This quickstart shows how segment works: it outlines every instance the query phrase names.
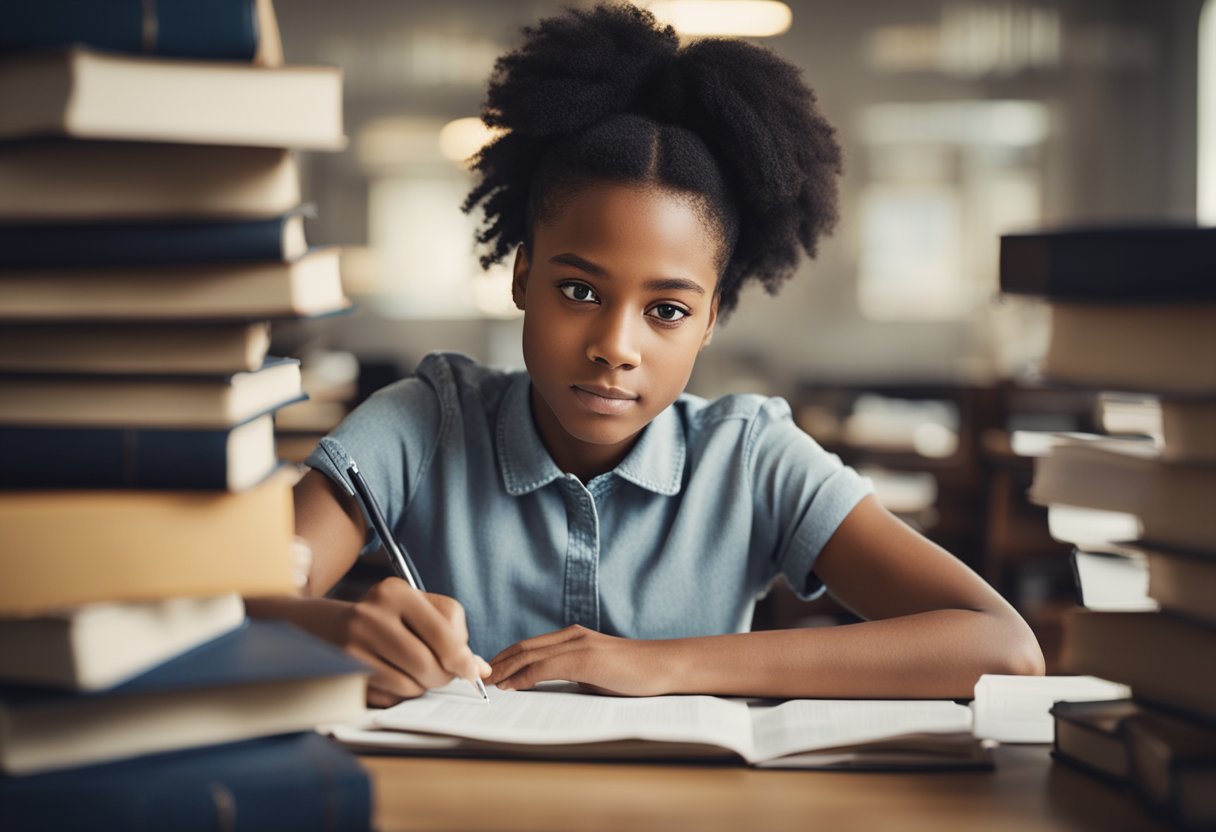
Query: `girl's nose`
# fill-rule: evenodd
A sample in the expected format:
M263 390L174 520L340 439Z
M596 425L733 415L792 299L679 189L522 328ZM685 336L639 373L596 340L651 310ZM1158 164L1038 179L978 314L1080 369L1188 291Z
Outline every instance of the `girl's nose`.
M587 357L594 363L616 369L632 369L641 363L641 355L637 343L637 334L632 316L622 313L604 314L593 330L587 345Z

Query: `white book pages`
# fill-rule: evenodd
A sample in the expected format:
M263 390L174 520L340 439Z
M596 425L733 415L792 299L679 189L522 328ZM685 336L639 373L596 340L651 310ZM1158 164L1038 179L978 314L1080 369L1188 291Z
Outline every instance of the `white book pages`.
M356 744L424 750L427 746L414 732L473 740L485 743L559 747L636 740L680 746L710 746L731 750L750 764L798 752L845 748L907 736L914 747L945 748L960 737L970 745L971 712L965 706L942 700L794 700L774 706L749 707L745 702L709 696L607 697L553 690L503 691L489 687L490 703L479 700L459 681L373 715L369 722L393 737L372 738L366 724L332 732L338 739Z
M984 674L977 683L972 707L974 714L974 732L977 737L1012 743L1051 743L1054 737L1054 721L1048 710L1056 701L1093 701L1118 699L1130 696L1130 691L1126 686L1090 676L1021 676Z

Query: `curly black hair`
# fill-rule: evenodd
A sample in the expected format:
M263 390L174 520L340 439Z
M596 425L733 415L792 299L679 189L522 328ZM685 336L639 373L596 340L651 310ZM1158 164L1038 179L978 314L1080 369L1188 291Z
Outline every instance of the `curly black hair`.
M773 295L797 268L800 246L813 259L820 236L831 231L837 219L837 179L842 170L842 154L833 128L818 111L815 97L796 67L763 47L735 39L703 39L681 46L674 29L660 26L649 11L627 4L600 4L589 10L569 9L523 30L524 44L498 59L482 112L483 122L504 132L475 155L472 168L480 178L462 206L466 214L481 204L485 215L476 239L488 248L480 260L484 268L500 261L520 244L530 247L533 224L553 217L565 198L598 181L653 183L693 196L722 243L718 290L720 315L733 310L744 282L755 279Z

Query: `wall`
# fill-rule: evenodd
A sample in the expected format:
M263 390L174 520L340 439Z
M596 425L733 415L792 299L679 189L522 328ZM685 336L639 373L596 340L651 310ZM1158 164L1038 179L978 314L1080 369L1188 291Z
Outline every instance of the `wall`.
M867 39L879 26L933 26L950 4L933 0L886 0L847 4L795 0L793 29L764 43L802 67L829 118L837 124L847 157L841 228L775 299L750 290L699 365L693 388L708 394L741 386L782 392L807 379L952 379L990 372L991 306L983 303L965 319L916 322L871 321L861 314L857 299L858 201L867 173L859 121L866 105L896 101L1022 99L1044 102L1052 115L1052 132L1037 156L1043 184L1042 215L1051 222L1120 221L1150 217L1190 217L1194 209L1196 23L1199 0L1158 3L1053 0L1032 5L1059 12L1065 38L1059 65L1010 73L879 72L865 59ZM511 43L519 26L558 7L559 3L449 0L442 2L345 2L339 6L318 0L291 0L278 6L289 60L350 62L346 123L352 136L372 117L413 112L443 119L475 113L483 91L461 74L487 72L497 44ZM368 315L329 322L314 332L331 344L408 363L430 348L456 348L499 363L517 362L518 322L384 320ZM352 151L336 156L307 158L306 189L323 211L309 229L314 242L365 243L367 184ZM471 45L470 67L448 67L441 55L418 46L430 36ZM989 3L971 5L1006 12L1032 4ZM427 84L403 80L412 70L432 79Z

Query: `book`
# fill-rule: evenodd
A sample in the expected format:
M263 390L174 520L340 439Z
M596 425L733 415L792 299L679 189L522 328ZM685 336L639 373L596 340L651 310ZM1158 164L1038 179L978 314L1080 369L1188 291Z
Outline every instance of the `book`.
M273 415L266 414L229 428L197 429L0 426L0 458L6 460L0 470L0 488L79 489L125 488L130 489L207 489L239 492L267 478L280 465L276 456Z
M266 219L133 222L118 221L64 224L0 224L0 269L13 270L195 264L268 260L279 261L295 260L307 252L302 214L296 212Z
M1065 701L1117 700L1131 695L1126 686L1089 676L1027 676L982 674L977 682L971 707L973 714L973 732L978 737L1006 743L1050 743L1054 740L1052 710L1053 704Z
M0 492L0 563L6 564L0 587L0 616L36 615L73 605L95 602L156 600L176 596L198 597L237 592L243 595L289 594L296 591L292 545L294 519L291 488L295 480L284 473L240 493L197 491L47 491L33 490Z
M1000 235L999 276L1001 292L1032 295L1060 300L1121 301L1142 301L1216 299L1216 284L1210 278L1216 263L1216 227L1159 224L1110 227L1049 229Z
M291 262L267 262L98 269L46 269L0 272L0 322L188 322L250 321L271 318L321 315L346 310L350 305L342 291L339 249L319 248Z
M271 216L289 211L300 203L299 170L292 152L282 148L220 146L114 141L81 142L65 139L9 141L0 145L0 221L25 223L173 218L250 218Z
M1163 459L1175 461L1216 462L1216 400L1162 398L1154 396L1132 396L1107 393L1100 395L1097 404L1097 421L1105 432L1116 435L1137 435L1149 437L1157 446Z
M1128 542L1136 540L1144 527L1136 515L1125 512L1078 507L1061 503L1049 503L1047 507L1048 532L1051 538L1059 542L1069 543L1078 548L1099 551L1117 551Z
M1210 829L1216 826L1216 729L1178 718L1155 709L1145 709L1125 722L1124 733L1132 779L1145 803L1162 812L1176 827L1188 829Z
M1162 612L1107 612L1079 609L1070 611L1065 620L1064 665L1072 672L1093 675L1130 686L1135 699L1177 710L1202 720L1216 721L1216 629Z
M1089 609L1112 611L1125 610L1153 610L1159 606L1148 594L1149 575L1147 558L1143 554L1112 545L1111 551L1074 548L1070 557L1079 603Z
M1165 610L1216 626L1216 558L1201 555L1137 546L1131 546L1147 560L1148 582L1147 594Z
M271 0L167 0L139 4L121 0L40 0L36 3L17 4L5 9L5 26L0 31L0 52L64 47L79 43L109 51L189 58L244 61L270 65L282 63L282 48Z
M372 793L369 776L356 759L329 740L313 732L302 732L183 752L169 752L118 762L37 775L0 778L0 827L29 832L93 832L113 829L140 832L171 829L177 832L287 832L358 832L371 829Z
M1085 591L1095 590L1109 601L1117 594L1119 603L1100 604L1092 608L1112 610L1163 609L1170 613L1204 623L1216 625L1216 559L1209 553L1186 552L1150 546L1134 541L1106 545L1108 551L1083 553L1092 556L1098 564L1097 558L1125 560L1124 571L1117 579L1117 586L1103 587L1104 576L1097 574L1088 577L1078 576L1090 588Z
M0 139L55 135L75 138L338 150L344 146L341 105L341 71L335 67L311 66L262 67L234 62L157 58L107 53L78 46L63 50L16 53L0 58Z
M244 605L239 595L230 594L200 598L176 598L128 604L107 603L87 604L51 612L41 616L0 618L0 682L14 682L77 690L96 690L117 685L193 648L236 629L244 622Z
M1060 701L1051 706L1050 712L1054 722L1053 757L1111 781L1122 783L1128 782L1131 776L1128 751L1124 738L1124 727L1130 718L1142 712L1143 708L1131 699L1121 699L1094 701Z
M114 323L88 324L11 324L0 327L0 373L36 373L221 374L255 371L264 365L270 344L270 328L266 322L237 322L232 324L166 325L150 323L135 326Z
M1166 547L1200 551L1209 549L1216 538L1216 513L1209 509L1216 497L1216 466L1180 464L1164 460L1151 441L1075 436L1052 447L1049 455L1035 459L1035 473L1029 496L1031 502L1041 505L1061 504L1124 514L1135 518L1137 526L1130 538Z
M776 705L750 706L743 701L704 696L609 697L570 692L570 685L543 686L532 691L505 691L489 687L489 704L454 683L379 712L353 725L326 727L338 740L359 748L415 753L477 754L568 759L731 759L766 768L959 768L991 766L987 744L971 735L971 711L955 702L936 700L792 700Z
M1128 305L1088 303L1051 304L1047 346L1039 371L1047 381L1118 391L1144 391L1162 394L1209 396L1216 391L1216 302Z
M0 688L0 769L11 774L28 774L138 756L145 754L227 743L256 737L308 730L321 723L352 719L363 713L367 668L341 650L285 623L253 620L232 633L212 641L117 686L102 691L70 692L46 688L8 685Z
M275 438L276 453L280 459L293 464L303 465L316 447L321 438L324 438L325 434L312 432L297 433L276 431Z
M228 428L303 398L298 359L271 358L257 371L213 376L99 375L36 375L14 374L0 376L0 425L79 427L166 427L204 429Z
M319 400L310 394L309 399L286 406L276 413L276 429L281 432L316 434L325 435L338 425L347 415L348 407L344 402Z

